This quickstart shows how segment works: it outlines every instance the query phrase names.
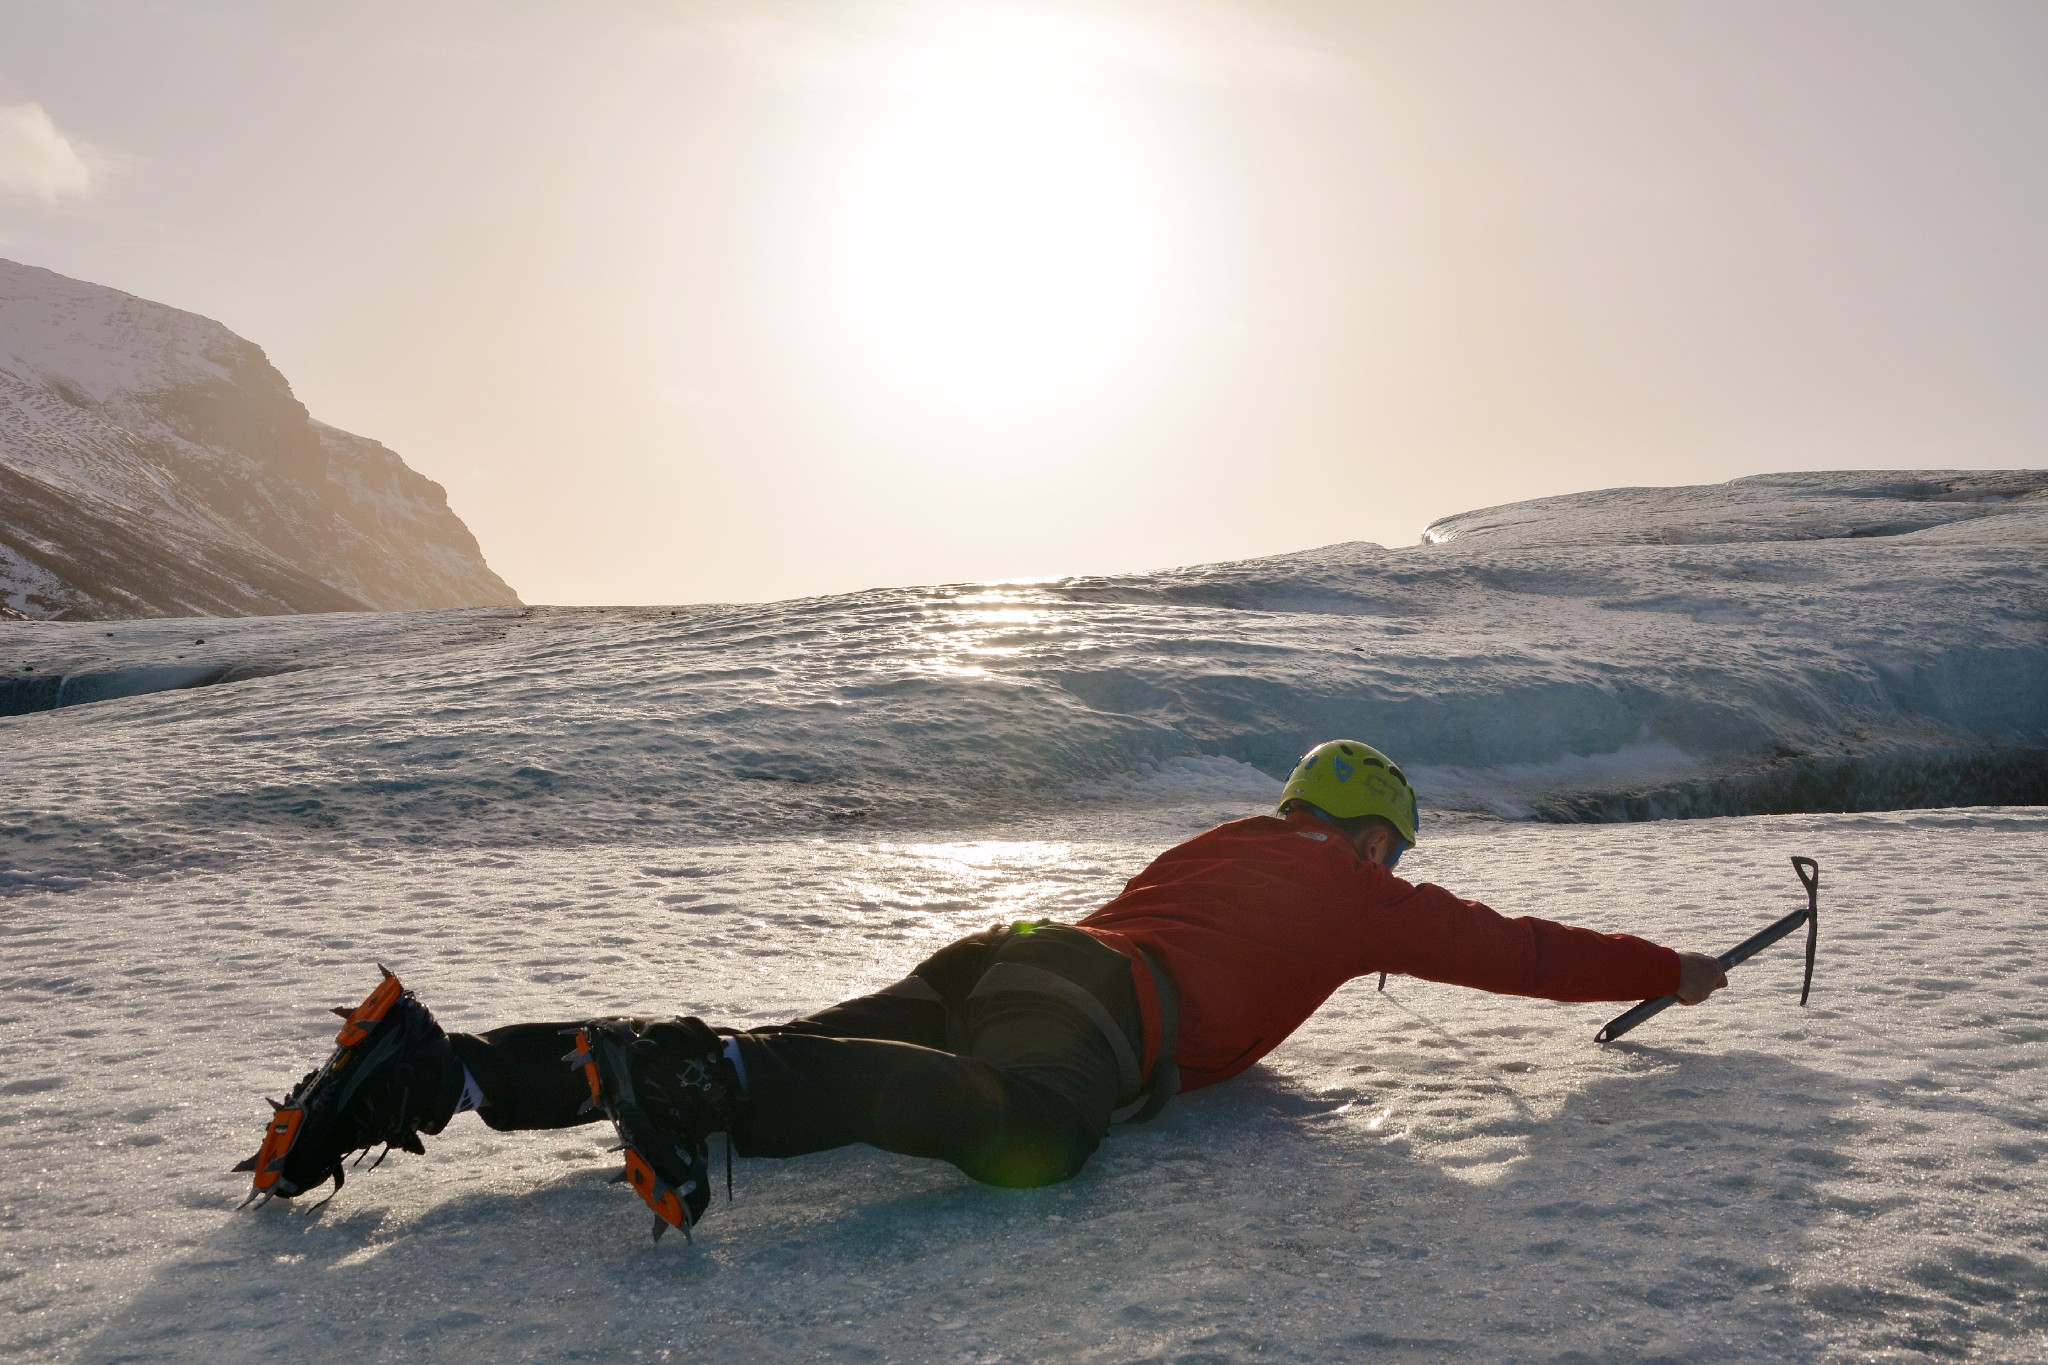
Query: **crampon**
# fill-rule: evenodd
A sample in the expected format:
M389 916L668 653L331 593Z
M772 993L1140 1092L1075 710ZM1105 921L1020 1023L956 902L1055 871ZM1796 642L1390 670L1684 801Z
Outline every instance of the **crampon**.
M671 1227L680 1228L688 1240L709 1204L708 1134L729 1129L736 1087L721 1076L720 1040L695 1018L645 1024L628 1020L600 1020L570 1030L575 1046L563 1059L581 1073L591 1092L584 1111L601 1111L615 1125L626 1168L613 1181L628 1183L657 1216L651 1231L656 1241ZM731 1145L726 1143L726 1180L729 1199L732 1187Z
M232 1169L252 1174L252 1188L242 1206L276 1197L291 1199L331 1177L337 1194L345 1181L343 1157L356 1151L358 1166L374 1145L384 1144L373 1166L381 1163L392 1147L423 1155L419 1132L437 1133L450 1117L441 1103L458 1066L437 1023L394 974L380 965L383 979L359 1005L334 1009L344 1019L334 1050L322 1066L307 1074L283 1101L269 1100L273 1112L258 1152Z

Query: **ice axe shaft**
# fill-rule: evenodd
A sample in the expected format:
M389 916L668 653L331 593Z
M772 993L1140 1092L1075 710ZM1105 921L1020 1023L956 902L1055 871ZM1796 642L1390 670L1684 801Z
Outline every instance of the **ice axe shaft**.
M1819 874L1818 864L1811 858L1796 855L1790 860L1807 894L1808 905L1784 917L1718 957L1718 961L1724 970L1731 969L1788 935L1803 923L1807 928L1806 959L1800 1004L1805 1007L1810 993L1817 949L1817 934ZM1595 1036L1596 1043L1608 1043L1616 1040L1640 1024L1678 1002L1678 997L1673 994L1644 1001L1609 1022Z

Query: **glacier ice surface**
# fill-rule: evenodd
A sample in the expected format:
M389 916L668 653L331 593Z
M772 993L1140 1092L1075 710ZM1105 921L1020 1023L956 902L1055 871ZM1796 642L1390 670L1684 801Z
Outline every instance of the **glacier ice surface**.
M230 682L173 697L130 697L5 721L14 755L0 855L17 866L55 855L41 832L53 821L107 832L87 860L177 856L221 824L352 837L573 840L629 829L651 839L778 830L794 819L896 827L1054 819L1106 803L1225 805L1266 791L1319 738L1349 734L1381 745L1415 774L1428 810L1593 820L2048 801L2048 474L1788 474L1705 488L1612 490L1469 514L1432 527L1435 543L1397 551L1364 544L1141 575L893 589L758 605L615 609L545 608L126 623L0 623L0 687L70 701L213 677ZM106 783L98 753L148 743L154 779L146 788Z

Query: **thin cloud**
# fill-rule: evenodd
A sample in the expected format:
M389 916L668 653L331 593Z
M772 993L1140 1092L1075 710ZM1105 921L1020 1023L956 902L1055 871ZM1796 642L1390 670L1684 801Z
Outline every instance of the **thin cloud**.
M22 195L53 205L65 197L80 197L90 192L94 177L88 162L70 138L60 131L39 103L0 106L0 192Z

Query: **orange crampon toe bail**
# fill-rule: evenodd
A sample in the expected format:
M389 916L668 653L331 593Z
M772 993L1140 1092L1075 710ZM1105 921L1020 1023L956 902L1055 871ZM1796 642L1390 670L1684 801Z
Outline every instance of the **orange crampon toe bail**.
M692 1239L692 1221L677 1192L657 1176L638 1151L628 1145L624 1150L626 1180L655 1213L658 1220L654 1226L654 1238L657 1242L668 1226L683 1229L686 1239Z
M278 1179L280 1167L295 1140L305 1117L305 1111L299 1106L273 1103L273 1115L257 1155L234 1169L253 1171L252 1185L255 1194L271 1193Z

